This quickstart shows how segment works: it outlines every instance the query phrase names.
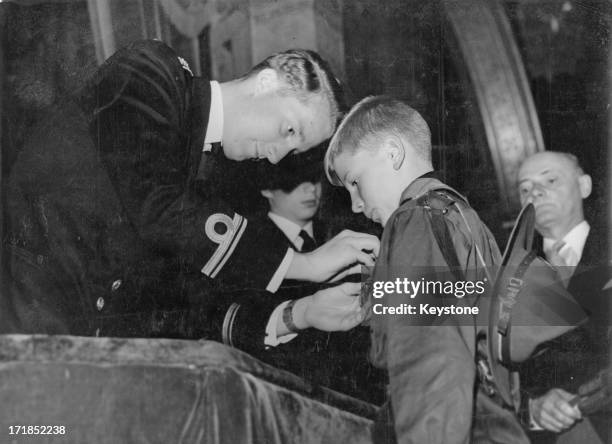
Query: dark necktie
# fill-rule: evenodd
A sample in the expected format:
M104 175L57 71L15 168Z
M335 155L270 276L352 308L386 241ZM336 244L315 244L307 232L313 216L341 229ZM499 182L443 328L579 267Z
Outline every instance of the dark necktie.
M303 240L302 248L301 248L300 252L309 252L315 250L317 246L315 241L314 240L305 230L301 230L299 234L299 235Z

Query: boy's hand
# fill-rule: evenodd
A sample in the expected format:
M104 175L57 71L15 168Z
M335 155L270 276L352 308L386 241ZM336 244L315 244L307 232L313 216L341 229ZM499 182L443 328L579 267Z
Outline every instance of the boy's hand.
M379 240L375 236L348 230L344 230L319 248L309 253L296 253L285 278L321 282L341 279L347 275L359 272L361 265L373 266L375 257L379 254Z
M570 400L574 398L573 395L561 389L556 388L551 390L544 395L531 401L530 407L531 409L530 413L534 421L543 428L550 431L558 433L572 426L578 420L582 417L580 410L577 407L570 404Z
M348 330L358 325L363 319L363 312L360 306L359 296L361 283L344 283L337 286L321 290L310 296L301 299L297 301L293 309L293 314L294 322L298 328L303 329L312 327L324 331L343 331Z

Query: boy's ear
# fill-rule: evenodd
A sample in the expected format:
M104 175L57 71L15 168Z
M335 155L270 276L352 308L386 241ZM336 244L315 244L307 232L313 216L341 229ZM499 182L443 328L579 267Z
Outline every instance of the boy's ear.
M266 189L262 190L260 192L262 196L268 199L270 199L274 196L273 195L271 191L272 190L270 190Z
M272 91L278 88L280 80L278 74L274 69L270 68L265 68L260 71L256 74L255 81L255 94L260 94Z
M393 167L395 170L399 170L403 163L406 155L406 152L404 142L399 138L395 136L389 136L385 141L385 145L386 153L392 161Z

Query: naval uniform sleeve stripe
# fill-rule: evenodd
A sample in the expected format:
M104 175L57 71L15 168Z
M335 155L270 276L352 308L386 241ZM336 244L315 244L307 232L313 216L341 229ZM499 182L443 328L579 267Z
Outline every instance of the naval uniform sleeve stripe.
M225 264L233 252L238 242L244 233L247 225L247 220L239 214L235 214L233 220L225 214L217 213L208 218L205 225L205 230L206 234L211 241L219 245L209 260L201 270L202 273L212 278L216 276ZM215 228L216 224L221 224L225 226L225 232L221 233L217 232Z
M233 340L233 328L237 314L241 306L238 304L236 304L236 307L233 313L231 321L229 327L229 340L230 346L235 347Z
M232 303L228 309L224 318L222 326L222 341L225 345L234 346L232 338L232 334L234 321L240 305L236 303Z
M221 260L211 275L212 278L214 278L222 268L233 253L246 228L247 224L247 220L241 216L239 216L240 220L238 223L238 228L231 240L229 247L227 251L223 256Z

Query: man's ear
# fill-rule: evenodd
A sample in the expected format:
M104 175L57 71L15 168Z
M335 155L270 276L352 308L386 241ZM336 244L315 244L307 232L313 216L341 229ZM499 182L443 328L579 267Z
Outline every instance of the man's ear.
M406 153L406 148L403 141L399 138L393 135L390 135L385 140L385 146L386 154L391 160L393 164L393 168L396 170L399 170L403 163L405 159Z
M261 190L260 193L262 196L268 199L272 199L273 197L272 191L267 189L263 189L265 190Z
M582 199L586 198L591 194L592 190L592 180L591 176L587 174L582 174L584 175L579 176L578 180L580 192Z
M255 94L262 94L267 92L272 91L278 88L280 79L277 73L274 69L270 68L264 68L256 74L255 81Z

